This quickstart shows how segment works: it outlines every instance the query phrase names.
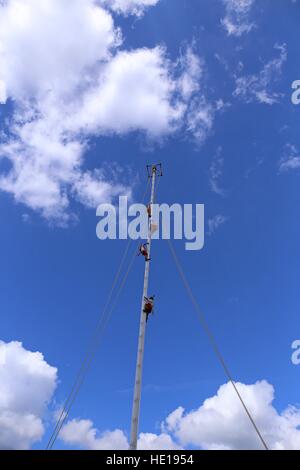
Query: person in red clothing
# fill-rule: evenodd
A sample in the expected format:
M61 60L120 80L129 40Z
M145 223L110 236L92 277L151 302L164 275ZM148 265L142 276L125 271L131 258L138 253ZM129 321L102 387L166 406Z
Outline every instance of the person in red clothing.
M146 322L148 322L148 318L150 314L153 314L154 306L154 296L152 296L148 298L146 297L144 297L144 313L146 313Z
M139 257L140 255L144 256L146 261L150 261L150 259L148 255L148 250L147 246L150 244L146 243L142 245L141 244L139 251Z

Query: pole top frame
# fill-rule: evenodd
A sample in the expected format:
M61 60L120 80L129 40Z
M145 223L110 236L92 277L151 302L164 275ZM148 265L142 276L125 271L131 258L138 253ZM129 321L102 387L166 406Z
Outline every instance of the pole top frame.
M163 164L159 163L157 164L148 165L146 166L147 170L148 178L152 178L153 174L155 173L157 177L161 177L163 176L162 165Z

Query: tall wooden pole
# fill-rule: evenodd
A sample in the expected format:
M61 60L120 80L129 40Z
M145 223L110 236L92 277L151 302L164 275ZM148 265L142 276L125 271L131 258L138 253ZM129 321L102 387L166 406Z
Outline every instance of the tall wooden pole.
M149 220L147 245L148 255L148 261L145 262L144 283L142 301L140 319L137 359L135 381L133 405L132 414L130 444L130 450L136 450L137 448L138 433L140 409L142 381L142 374L145 342L146 322L146 313L144 312L145 298L148 298L148 288L150 268L151 242L152 233L151 232L151 217ZM152 186L151 187L151 199L150 206L152 215L152 207L154 203L155 189L155 184L157 173L157 167L153 164L151 171Z

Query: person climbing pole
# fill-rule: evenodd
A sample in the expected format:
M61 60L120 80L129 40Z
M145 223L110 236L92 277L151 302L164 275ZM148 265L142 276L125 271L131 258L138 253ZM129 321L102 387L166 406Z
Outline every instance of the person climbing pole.
M148 247L149 243L144 243L146 244L142 244L139 249L139 257L140 255L144 256L144 257L146 261L150 261L150 259L148 253Z
M146 315L146 324L148 321L149 315L152 314L153 314L154 306L154 296L152 296L148 298L146 297L144 297L144 310L143 310Z
M147 212L149 220L152 216L152 208L150 203L147 207Z

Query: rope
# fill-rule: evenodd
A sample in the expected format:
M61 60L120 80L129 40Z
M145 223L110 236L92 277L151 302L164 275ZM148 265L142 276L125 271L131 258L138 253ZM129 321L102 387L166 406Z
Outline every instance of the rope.
M269 450L267 445L251 414L244 401L233 379L233 377L217 344L215 338L199 305L196 299L185 275L182 267L177 256L174 248L170 240L168 240L168 244L177 269L180 276L186 289L192 303L198 315L201 324L208 337L212 347L216 355L219 360L226 375L233 387L250 421L262 444L265 450Z
M72 387L70 392L58 419L47 446L47 450L53 446L54 441L52 445L51 442L55 435L60 422L64 417L66 409L69 405L69 401L70 401L80 379L85 367L86 363L89 358L90 354L90 350L93 346L93 345L97 340L98 335L101 328L104 317L107 309L112 297L114 290L119 278L124 263L130 246L130 240L129 240L124 251L118 270L114 278L109 294L102 313L98 321L93 335L90 340L90 344L88 347L83 360Z
M128 241L118 269L113 281L110 291L101 316L100 317L96 326L95 332L91 339L85 355L72 387L64 404L64 406L59 416L53 431L47 445L46 450L51 450L58 436L60 431L68 416L72 406L76 398L94 358L99 342L118 300L120 294L125 284L135 258L135 253L124 276L114 301L113 305L106 316L106 313L112 298L115 288L117 284L130 247L132 242L131 238ZM142 202L144 202L150 184L150 180L148 180L145 191L142 198Z
M120 295L124 287L132 267L133 263L136 258L136 250L134 250L130 263L117 292L114 302L109 311L106 317L103 321L101 325L101 329L98 333L97 337L94 344L89 356L87 359L88 361L85 366L75 385L73 387L72 392L69 397L66 403L58 421L57 421L55 429L49 441L47 446L47 450L51 450L61 430L69 415L71 409L77 397L81 387L89 371L94 359L101 339L104 333L108 323L115 308Z

